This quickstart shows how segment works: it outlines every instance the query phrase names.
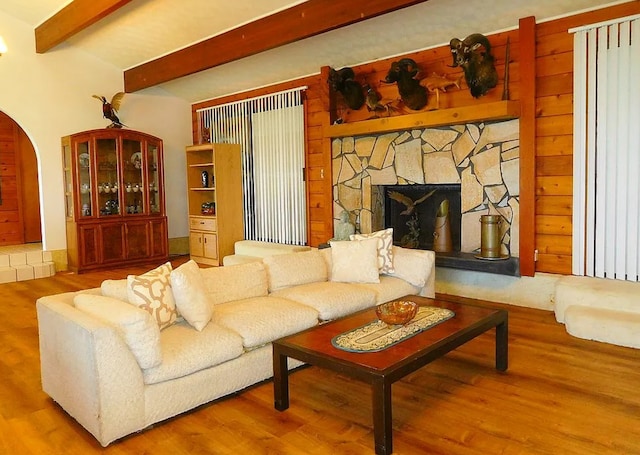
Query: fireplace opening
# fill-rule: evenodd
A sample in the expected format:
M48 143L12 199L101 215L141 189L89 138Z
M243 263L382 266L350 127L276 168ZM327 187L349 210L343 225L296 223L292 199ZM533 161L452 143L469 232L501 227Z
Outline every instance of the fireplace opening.
M452 252L461 252L461 184L416 184L414 185L396 185L384 186L383 191L384 197L384 223L386 228L392 227L394 231L394 244L404 247L434 250L434 235L436 228L436 217L442 202L448 199L449 226L451 234Z

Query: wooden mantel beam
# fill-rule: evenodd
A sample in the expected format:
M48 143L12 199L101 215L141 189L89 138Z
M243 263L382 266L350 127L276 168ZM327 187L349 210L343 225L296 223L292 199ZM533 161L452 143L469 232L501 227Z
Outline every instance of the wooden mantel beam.
M115 11L130 2L132 0L74 0L49 19L35 29L36 53L44 53L81 31Z
M287 44L307 38L423 2L428 0L309 0L303 3L258 20L125 71L124 76L125 92L133 92L205 70Z

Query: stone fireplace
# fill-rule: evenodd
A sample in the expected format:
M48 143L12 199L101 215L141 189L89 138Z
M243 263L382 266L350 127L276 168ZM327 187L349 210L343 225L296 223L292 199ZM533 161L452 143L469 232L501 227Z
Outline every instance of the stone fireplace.
M500 226L501 254L519 257L519 120L493 122L473 123L363 136L335 138L332 143L334 225L343 209L347 211L358 232L369 233L385 227L385 210L389 210L389 202L385 200L385 187L428 185L460 186L460 206L459 223L460 241L459 250L463 253L473 253L479 250L481 242L480 216L485 215L500 215L502 222ZM420 235L434 235L431 231Z

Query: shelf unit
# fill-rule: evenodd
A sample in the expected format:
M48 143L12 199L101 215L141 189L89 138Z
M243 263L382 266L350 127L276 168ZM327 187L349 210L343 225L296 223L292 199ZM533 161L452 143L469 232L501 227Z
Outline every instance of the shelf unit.
M240 146L236 144L203 144L186 147L188 200L190 257L199 263L217 266L221 265L223 257L233 254L235 242L244 238L242 181ZM206 172L206 179L202 176Z

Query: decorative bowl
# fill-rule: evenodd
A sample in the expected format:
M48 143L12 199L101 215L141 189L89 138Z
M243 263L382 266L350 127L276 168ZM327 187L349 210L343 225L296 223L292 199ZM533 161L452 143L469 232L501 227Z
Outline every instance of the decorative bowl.
M376 306L376 314L378 319L389 325L404 325L410 322L416 315L419 307L416 303L409 301L393 301Z

